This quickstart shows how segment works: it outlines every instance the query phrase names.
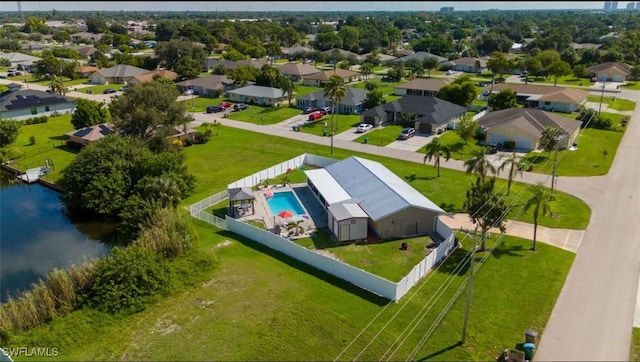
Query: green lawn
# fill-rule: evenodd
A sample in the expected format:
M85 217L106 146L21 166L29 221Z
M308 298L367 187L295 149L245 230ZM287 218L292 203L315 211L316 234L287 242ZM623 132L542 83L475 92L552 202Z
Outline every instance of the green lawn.
M335 114L333 119L335 132L337 134L347 131L354 132L356 127L360 124L361 117L358 115L351 115ZM323 136L326 128L326 135L330 135L331 123L331 114L329 114L315 122L302 125L301 132ZM326 127L324 126L326 121Z
M636 361L640 360L640 328L633 328L632 341L631 345L630 358L631 361Z
M206 108L211 105L216 105L223 101L229 100L221 97L219 98L212 98L201 96L193 96L195 97L179 101L184 103L187 111L197 113L202 113L206 112Z
M400 133L405 126L399 125L387 125L383 127L378 127L371 130L363 134L354 140L354 142L364 143L364 140L366 137L368 145L369 144L381 146L385 146L397 140Z
M451 159L461 160L465 160L473 157L473 151L480 149L486 149L486 146L480 144L480 142L475 139L469 139L465 145L465 143L455 130L449 130L442 134L439 138L441 143L449 147L451 151ZM424 149L417 151L424 153Z
M581 131L581 135L577 139L578 148L576 151L562 150L558 151L556 173L558 176L591 176L607 174L610 168L619 144L623 136L623 132L599 130L588 128ZM542 152L530 152L525 157L526 162L534 164L534 172L540 173L551 174L553 166L553 159L556 153L544 151ZM603 157L603 151L606 150L608 154Z
M247 122L255 124L262 124L267 125L279 123L287 119L300 114L300 110L295 108L291 108L284 104L283 106L277 107L268 107L256 105L252 105L247 109L240 111L229 113L229 118L235 120Z
M103 94L104 89L112 89L119 90L122 86L126 85L124 83L122 84L104 84L83 88L79 91L92 94Z
M406 81L394 82L385 82L378 80L376 80L378 84L378 88L382 93L384 96L393 95L395 91L395 87L402 84L406 83ZM366 82L362 81L364 82L360 82L350 85L352 87L364 90Z
M48 359L81 360L196 360L213 358L217 360L310 360L352 360L407 359L415 352L413 360L492 360L505 348L515 349L523 338L523 331L530 328L542 333L574 258L572 253L542 244L536 252L529 251L532 242L508 236L490 253L477 253L476 266L487 256L474 277L472 305L468 323L468 339L465 345L459 345L466 294L454 295L467 279L468 269L461 261L470 248L469 238L461 237L463 248L456 251L437 269L428 275L398 303L391 303L248 240L234 238L232 234L215 230L199 221L193 221L200 238L193 254L179 260L185 273L193 266L188 285L180 286L167 298L134 315L117 317L89 310L77 311L46 326L14 337L6 347L31 346L59 346L61 356ZM440 311L449 310L438 323ZM451 308L445 308L451 299Z
M323 90L323 88L319 87L315 87L303 85L300 83L301 84L296 84L296 88L293 95L300 96L312 93Z
M640 90L640 82L634 81L630 81L620 86L620 88L628 90Z
M54 167L54 172L46 176L47 179L54 181L58 179L62 170L75 158L77 151L66 146L66 140L69 138L64 134L74 130L70 122L71 116L66 114L55 117L49 117L48 122L46 123L22 126L17 140L4 148L13 157L19 157L17 161L13 166L22 170L44 166L47 159L52 160ZM31 145L30 137L35 137L35 144Z
M615 97L602 97L602 103L607 105L609 108L621 111L631 111L635 110L636 104L635 102L626 99L622 99ZM601 97L596 95L590 95L586 98L588 102L601 102Z

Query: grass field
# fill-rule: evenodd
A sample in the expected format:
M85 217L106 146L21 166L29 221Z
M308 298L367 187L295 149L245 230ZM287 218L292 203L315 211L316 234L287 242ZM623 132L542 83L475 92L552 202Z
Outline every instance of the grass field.
M391 303L248 240L238 240L228 233L212 230L210 226L195 222L200 238L198 246L200 264L216 266L202 268L190 278L190 285L177 288L171 297L163 299L143 312L127 317L117 317L88 310L77 311L42 328L14 337L8 346L60 346L61 356L48 360L198 360L205 359L228 360L376 360L387 358L394 360L492 360L505 348L515 349L522 342L524 330L530 328L542 333L574 257L571 253L539 243L537 252L530 252L530 241L508 237L490 253L477 253L476 258L477 272L475 276L467 342L464 346L459 343L464 314L465 292L456 296L456 290L463 290L469 269L462 260L469 253L469 238L461 238L464 245L397 303Z
M604 105L605 103L609 108L621 111L632 111L636 108L636 103L632 101L626 99L622 99L615 97L602 97L602 101ZM601 102L601 97L594 95L590 95L586 98L588 102Z
M252 105L247 109L235 112L228 113L230 119L256 124L260 124L267 125L279 123L292 117L300 114L300 110L295 108L289 108L286 104L280 107L268 107L256 105Z
M201 96L195 96L192 98L185 99L181 101L179 101L184 103L186 110L190 112L204 113L207 107L211 105L216 105L223 101L228 100L222 97L218 98L212 98Z
M367 139L367 143L372 145L385 146L397 140L400 133L405 126L399 125L387 125L387 126L375 128L363 134L354 140L354 142L364 143L365 138Z
M476 260L481 267L475 277L467 343L459 345L464 309L464 294L456 295L456 290L463 288L468 269L461 261L470 251L470 238L459 235L463 246L397 303L392 303L253 242L195 220L193 224L199 236L192 253L177 259L176 285L170 297L161 300L143 312L128 316L113 316L89 310L77 311L48 325L14 337L7 347L28 346L60 346L61 357L48 359L81 360L186 360L212 359L221 360L303 360L354 359L491 360L505 348L515 348L522 342L524 330L530 328L542 332L573 260L574 254L539 243L537 252L530 251L531 241L506 236L491 253L478 253ZM180 205L185 206L226 188L228 183L305 152L330 157L328 147L222 126L209 143L184 148L187 166L197 179L196 191ZM448 212L462 212L466 191L475 177L455 170L441 169L441 177L437 177L434 166L336 149L332 157L339 159L354 155L380 162ZM545 226L585 229L591 214L587 206L576 198L557 191L557 199L551 206L554 217L541 216L539 224ZM516 182L506 203L520 204L529 196L529 186ZM45 123L42 133L61 138L70 124ZM362 250L354 246L338 253L355 263L361 261ZM358 123L360 117L339 115L337 125L346 129ZM382 245L374 252L382 255L397 251L394 244ZM495 187L500 194L505 192L506 180L498 180ZM381 273L391 273L382 265L371 265L371 270ZM416 250L424 246L424 241L416 240L410 246ZM525 222L533 222L529 212L519 219ZM22 137L12 147L27 147ZM506 218L514 217L519 210L513 209ZM415 263L413 255L406 263Z

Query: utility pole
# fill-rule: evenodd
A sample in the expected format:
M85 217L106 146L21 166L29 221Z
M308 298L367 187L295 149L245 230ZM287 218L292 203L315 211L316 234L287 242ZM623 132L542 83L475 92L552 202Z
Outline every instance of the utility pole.
M556 138L556 141L554 153L554 159L552 167L551 191L551 193L553 193L556 179L556 174L557 160L559 144L565 137L565 135L561 135Z
M469 264L468 292L467 296L463 326L461 343L462 342L463 345L466 341L467 329L468 320L469 316L471 299L472 291L472 286L474 271L474 263L476 247L477 232L478 228L477 223L475 229L473 236L473 242Z
M330 154L333 155L333 144L334 124L335 104L335 102L334 97L331 97L332 108L331 113L331 120L330 139Z
M600 116L603 99L605 87L606 81L606 79L603 83L602 87L601 94L600 102L598 112L598 116Z

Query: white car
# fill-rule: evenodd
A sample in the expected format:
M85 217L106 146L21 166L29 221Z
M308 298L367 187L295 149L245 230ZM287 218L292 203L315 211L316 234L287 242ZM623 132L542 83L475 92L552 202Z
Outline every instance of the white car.
M372 129L373 128L373 124L361 123L357 128L356 132L359 133L363 133L368 131Z

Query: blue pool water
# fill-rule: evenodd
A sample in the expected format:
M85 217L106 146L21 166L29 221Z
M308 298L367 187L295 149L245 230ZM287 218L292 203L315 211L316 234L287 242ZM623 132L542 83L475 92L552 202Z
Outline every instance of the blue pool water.
M301 216L306 213L304 209L293 192L291 191L282 192L274 193L272 198L267 198L267 202L273 215L277 215L282 211L288 210L292 212L297 216Z

